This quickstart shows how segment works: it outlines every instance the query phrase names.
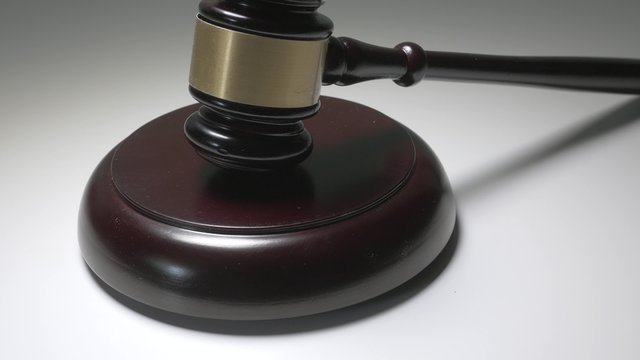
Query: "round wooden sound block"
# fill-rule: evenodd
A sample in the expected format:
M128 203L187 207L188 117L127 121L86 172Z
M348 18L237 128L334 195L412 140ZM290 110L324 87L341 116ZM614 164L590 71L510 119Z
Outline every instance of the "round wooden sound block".
M308 159L293 169L274 172L240 172L218 168L199 157L183 135L183 121L200 106L194 105L174 111L148 123L124 140L101 161L88 183L80 209L79 240L85 261L95 274L112 288L144 304L185 315L219 319L250 320L285 318L324 312L361 302L395 288L421 271L439 254L452 234L456 217L454 200L445 174L437 158L420 138L403 126L373 109L348 101L323 96L321 112L304 122L314 140L314 150Z

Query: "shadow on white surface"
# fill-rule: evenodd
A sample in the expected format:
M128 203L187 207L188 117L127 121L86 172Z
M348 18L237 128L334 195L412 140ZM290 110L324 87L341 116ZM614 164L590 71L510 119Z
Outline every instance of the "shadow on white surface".
M489 168L483 173L478 175L454 188L454 196L460 198L480 192L487 186L492 185L506 178L562 152L596 138L621 129L640 119L640 96L624 103L578 126L564 134L505 162Z
M226 334L241 335L273 335L311 331L338 326L373 316L401 304L427 287L443 272L455 254L461 234L460 223L458 219L451 238L443 250L431 264L416 276L398 287L386 293L362 303L345 308L325 313L296 318L276 320L246 321L215 320L181 315L149 306L132 299L115 290L105 283L85 264L85 267L97 284L110 296L121 304L134 311L164 323L197 331Z

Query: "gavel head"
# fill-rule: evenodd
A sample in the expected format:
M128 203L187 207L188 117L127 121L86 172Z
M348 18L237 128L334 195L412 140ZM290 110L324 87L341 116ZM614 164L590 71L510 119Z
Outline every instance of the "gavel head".
M185 135L202 157L222 167L243 170L269 170L289 167L303 161L311 153L312 141L301 120L315 114L319 108L319 96L327 44L333 28L332 21L317 12L322 0L202 0L197 18L189 84L190 94L204 106L188 118L185 125Z

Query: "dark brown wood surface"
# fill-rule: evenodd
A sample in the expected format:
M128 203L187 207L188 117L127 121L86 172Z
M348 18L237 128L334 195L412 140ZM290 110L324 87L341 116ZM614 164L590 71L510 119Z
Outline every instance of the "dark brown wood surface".
M283 172L251 173L218 169L198 156L185 139L181 131L184 120L197 109L197 105L182 108L152 121L127 138L105 157L93 174L87 186L80 211L79 238L83 255L88 265L105 283L129 297L151 306L185 315L222 319L267 319L293 317L328 311L363 301L396 287L420 272L438 255L452 234L456 217L454 202L447 179L435 155L415 134L379 112L355 103L324 97L322 111L305 122L317 145L310 157L296 168Z
M380 47L347 37L330 38L323 79L324 84L350 85L364 81L380 79L391 79L399 85L404 86L414 85L424 79L456 80L542 86L578 90L627 94L640 94L640 60L634 59L579 57L519 56L510 56L432 51L425 51L417 44L409 42L400 43L393 48Z

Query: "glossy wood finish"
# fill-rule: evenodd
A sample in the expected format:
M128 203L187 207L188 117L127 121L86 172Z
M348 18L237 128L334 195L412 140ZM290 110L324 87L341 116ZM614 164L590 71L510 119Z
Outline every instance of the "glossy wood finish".
M372 45L350 38L331 38L327 57L323 82L327 84L348 85L364 81L378 79L391 79L401 86L413 85L423 79L461 80L541 86L601 92L632 94L640 94L640 60L630 59L597 58L579 57L545 57L503 56L433 51L425 51L416 43L402 43L393 48L386 48Z
M205 159L221 167L237 170L258 171L274 170L292 167L306 159L312 150L313 144L311 136L300 119L296 118L285 124L286 118L279 119L280 125L267 122L259 122L243 119L242 115L234 116L225 115L212 107L205 105L189 116L184 126L184 134L197 153Z
M246 173L225 170L199 161L184 161L194 157L192 148L182 138L176 141L175 136L181 132L182 121L155 121L130 136L117 147L111 162L113 184L134 206L151 212L163 221L177 224L182 227L222 232L259 233L288 231L292 229L309 228L359 214L391 196L404 185L412 170L415 160L413 145L409 134L389 118L375 112L368 116L369 122L346 117L340 123L326 119L342 112L348 113L349 109L345 102L325 98L327 109L324 118L327 124L320 120L308 121L308 129L317 136L314 155L296 168L264 173ZM160 147L156 144L169 144L173 142L177 145Z
M427 63L423 49L416 44L410 43L404 43L392 48L387 48L368 44L358 40L346 37L335 38L331 37L329 43L323 78L323 84L328 85L334 84L343 86L376 79L391 79L403 86L410 86L422 80L427 69Z
M329 18L317 12L323 1L319 0L202 0L199 4L199 13L203 19L223 27L254 34L264 36L292 39L307 40L324 39L330 36L333 28L333 23Z
M440 252L452 234L456 215L454 202L447 179L435 155L415 134L377 111L345 100L323 98L324 109L306 123L316 142L316 149L307 160L294 169L282 172L233 172L217 168L196 155L180 132L183 121L198 105L189 106L156 119L132 134L107 155L95 171L86 189L80 211L79 236L82 253L88 265L105 283L131 298L154 307L190 316L238 320L286 318L328 311L360 302L383 293L405 282L426 267Z

